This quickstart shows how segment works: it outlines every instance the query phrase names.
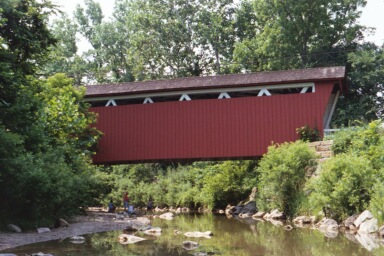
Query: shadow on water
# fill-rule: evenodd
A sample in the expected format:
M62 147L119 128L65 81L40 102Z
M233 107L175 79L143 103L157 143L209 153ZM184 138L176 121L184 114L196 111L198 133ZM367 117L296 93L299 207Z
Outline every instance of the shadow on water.
M74 244L68 239L46 242L23 246L2 252L13 253L17 255L22 255L42 252L46 254L75 256L80 255L186 255L202 256L207 255L222 255L254 256L258 255L311 256L337 255L341 256L362 255L384 255L384 246L369 252L360 245L349 240L342 233L335 238L327 238L319 231L307 228L302 229L296 228L290 231L285 230L280 226L275 226L268 222L262 222L251 219L241 219L233 218L229 219L225 216L220 216L209 214L183 214L178 216L173 220L152 219L152 226L161 228L163 233L159 236L148 236L141 232L129 233L148 239L134 244L123 245L118 242L118 236L124 232L116 231L99 233L83 236L87 239L81 244ZM210 238L193 238L184 236L183 233L193 231L212 231L214 235ZM191 241L196 242L200 245L194 250L187 250L183 248L183 241Z

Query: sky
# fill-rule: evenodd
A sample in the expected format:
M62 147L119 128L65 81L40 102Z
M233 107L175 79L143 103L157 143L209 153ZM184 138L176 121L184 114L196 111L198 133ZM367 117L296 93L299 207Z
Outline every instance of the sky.
M366 34L366 39L373 42L377 45L380 46L384 44L384 0L367 0L367 4L363 10L362 15L359 21L359 24L367 26L376 28L375 35L367 36ZM71 16L74 10L78 3L83 3L85 0L52 0L52 2L62 7L61 9L66 12ZM100 3L104 14L107 18L113 11L113 2L115 1L109 0L94 0Z

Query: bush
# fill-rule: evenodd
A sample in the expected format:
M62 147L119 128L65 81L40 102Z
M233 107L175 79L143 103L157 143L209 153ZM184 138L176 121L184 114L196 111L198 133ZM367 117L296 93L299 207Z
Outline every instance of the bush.
M257 199L257 204L260 209L266 211L274 209L278 209L282 211L288 216L292 216L297 212L304 197L303 188L308 175L306 175L309 170L313 170L316 165L316 155L314 151L309 148L307 144L301 141L298 141L294 143L285 143L279 146L274 145L268 148L268 153L264 155L260 162L257 170L260 176L260 180L258 184L258 189L259 193Z
M383 180L378 180L373 187L372 191L371 199L369 207L369 209L376 218L382 223L384 222L384 185L382 181ZM383 168L380 173L384 172Z
M313 128L307 125L304 126L300 128L297 128L297 134L299 135L299 139L306 142L313 142L321 140L320 132L316 126Z
M321 172L319 177L313 177L307 185L307 189L311 192L309 196L309 204L313 213L318 213L326 206L330 207L333 214L333 218L340 220L355 213L361 212L367 208L371 198L372 188L377 179L378 172L373 169L368 159L354 154L349 153L345 154L339 154L323 163Z

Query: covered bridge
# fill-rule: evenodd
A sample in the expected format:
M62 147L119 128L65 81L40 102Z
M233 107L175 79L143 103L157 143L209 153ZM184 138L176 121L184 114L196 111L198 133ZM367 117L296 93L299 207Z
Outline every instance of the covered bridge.
M298 137L295 129L307 125L318 128L321 134L328 128L340 92L345 91L345 67L327 67L296 70L265 72L171 79L167 80L136 82L87 86L85 100L92 104L90 110L98 114L97 128L102 131L104 135L99 144L99 151L93 158L95 164L114 164L140 162L182 161L233 159L248 159L262 156L271 144L295 141Z

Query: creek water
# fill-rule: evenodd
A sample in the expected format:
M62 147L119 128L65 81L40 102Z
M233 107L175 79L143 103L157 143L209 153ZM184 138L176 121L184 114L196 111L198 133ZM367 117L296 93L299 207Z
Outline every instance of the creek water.
M162 229L162 234L158 236L149 236L139 232L131 233L133 234L148 239L134 244L124 245L119 243L118 238L123 232L119 231L107 232L85 235L86 240L80 244L71 243L69 239L51 241L23 246L5 251L18 255L29 255L40 252L47 254L72 256L83 255L161 255L192 255L196 256L213 255L263 256L265 255L304 256L336 255L340 256L377 255L384 255L384 246L377 245L374 249L366 249L353 237L347 237L344 233L340 233L335 237L331 238L317 230L306 228L295 228L289 232L281 226L276 226L268 222L263 222L250 219L227 218L226 216L209 214L182 214L177 216L172 220L153 219L151 225ZM211 238L192 238L184 236L183 233L192 231L212 231L213 235ZM200 245L194 250L187 250L183 248L183 241L193 241ZM175 230L180 231L180 235L175 235Z

